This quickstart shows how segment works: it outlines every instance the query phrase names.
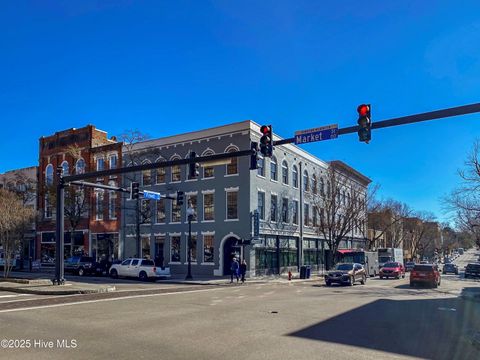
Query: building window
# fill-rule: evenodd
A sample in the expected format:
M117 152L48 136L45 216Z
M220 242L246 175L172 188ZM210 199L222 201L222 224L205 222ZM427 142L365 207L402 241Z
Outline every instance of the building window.
M53 207L50 201L50 197L49 194L46 194L45 197L45 213L44 211L45 218L51 218L53 214Z
M209 221L214 220L214 194L212 193L210 194L204 194L203 198L204 202L204 219L205 221Z
M142 249L142 258L150 258L151 254L151 250L150 237L148 236L143 236L141 237Z
M115 191L110 191L109 194L109 219L114 220L116 219L116 205L117 195Z
M229 175L237 174L238 172L238 161L237 157L232 157L231 159L231 163L226 165L226 174ZM231 148L226 152L230 153L233 152L238 151L238 149L232 148Z
M187 195L186 200L187 200L186 202L188 207L192 207L194 210L193 218L192 221L197 221L197 195ZM186 221L188 221L188 217L186 214Z
M188 252L190 249L191 262L197 262L197 235L195 234L191 234L191 242L190 246L187 245L186 250L186 256L188 260ZM189 239L188 241L188 234L187 236L187 242L188 243Z
M282 164L282 183L286 185L288 185L288 165L286 161L283 161Z
M299 205L298 201L294 200L293 203L293 224L298 224L298 218L299 214L298 209L299 211Z
M317 194L317 189L318 187L317 178L315 174L312 177L312 184L311 182L312 192L315 194Z
M98 158L97 161L97 171L103 171L105 168L105 162L103 158Z
M180 236L173 236L171 237L170 238L171 245L170 249L171 257L171 262L180 262L180 253L181 247L180 249L181 244L181 240Z
M214 167L212 166L207 166L203 167L203 178L206 179L213 178L214 176ZM214 152L210 150L206 150L202 155L202 157L205 156L209 156L214 155Z
M165 223L166 219L165 206L165 199L161 199L155 202L157 207L156 210L156 222L159 223Z
M257 175L259 175L263 177L265 176L265 169L264 164L265 166L265 161L263 157L259 156L258 158L257 165Z
M148 186L152 185L151 178L151 170L144 170L142 173L142 182L143 186Z
M166 173L165 168L159 168L157 169L156 170L156 184L164 184L166 181Z
M77 160L76 165L76 174L84 174L85 172L85 161L81 158Z
M320 192L321 196L325 196L325 183L323 178L320 178Z
M304 204L304 224L305 226L309 226L309 206L308 204Z
M214 236L212 235L204 235L203 238L203 262L206 263L213 263L214 261Z
M303 191L309 191L309 182L308 173L305 169L303 176Z
M171 222L177 223L181 222L181 207L182 206L178 205L176 198L175 200L171 200Z
M118 159L116 154L112 155L110 155L109 160L109 168L112 169L116 169L117 167L117 161Z
M104 209L103 208L104 194L103 190L97 190L96 193L96 220L103 220L103 213Z
M294 188L298 188L298 171L296 166L294 165L292 168L292 184Z
M271 180L277 181L278 179L278 174L277 161L275 157L272 157L270 163L270 172L271 172L270 176Z
M265 219L265 193L263 192L258 192L258 208L259 218L263 220Z
M278 200L277 196L272 194L271 197L271 204L270 208L271 212L271 220L272 222L276 222L277 220L277 204Z
M45 181L47 186L49 186L53 185L53 166L52 164L48 164L45 171Z
M226 193L227 203L227 219L238 219L238 192L236 191L230 191Z
M317 212L318 212L316 207L314 205L312 208L312 222L313 227L316 227L318 225L317 222Z
M62 166L62 175L64 176L68 176L69 174L69 167L68 162L64 161L61 166Z
M180 165L176 165L171 167L171 182L180 182L181 180L181 169Z
M288 210L289 202L288 198L283 198L282 201L282 222L287 223L289 222Z

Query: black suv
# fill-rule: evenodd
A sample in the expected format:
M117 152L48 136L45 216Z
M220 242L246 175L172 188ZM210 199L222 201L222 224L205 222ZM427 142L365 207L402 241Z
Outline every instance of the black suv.
M476 278L474 277L480 278L480 263L470 263L466 266L465 271L465 278Z
M82 276L89 274L95 274L96 270L95 262L92 257L78 256L74 256L67 259L64 264L64 272L68 272Z

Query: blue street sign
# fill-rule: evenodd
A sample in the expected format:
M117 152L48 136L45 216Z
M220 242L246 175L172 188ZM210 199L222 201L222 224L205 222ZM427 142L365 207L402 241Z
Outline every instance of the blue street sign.
M143 198L148 199L159 200L161 199L161 195L160 193L151 191L143 190Z
M338 137L338 124L333 124L325 126L311 129L297 131L295 133L295 144L300 144L319 141L334 139Z

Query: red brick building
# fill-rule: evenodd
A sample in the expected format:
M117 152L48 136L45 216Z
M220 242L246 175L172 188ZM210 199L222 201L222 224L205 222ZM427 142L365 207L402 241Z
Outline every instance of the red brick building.
M107 133L91 125L78 129L72 128L39 139L39 162L37 208L39 212L37 231L36 258L45 263L53 263L55 256L55 186L58 180L56 172L57 167L61 165L64 174L78 174L115 168L122 163L122 142L117 142L114 137L107 139ZM121 200L119 194L104 190L82 189L72 186L65 189L65 257L82 254L93 256L99 260L103 257L111 260L119 257L118 241L120 226L120 208ZM89 179L90 182L120 186L120 176L109 176L109 177Z

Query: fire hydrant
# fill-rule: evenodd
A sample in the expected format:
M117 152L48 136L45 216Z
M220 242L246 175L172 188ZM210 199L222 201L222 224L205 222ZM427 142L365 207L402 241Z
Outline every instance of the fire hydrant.
M288 273L288 279L290 282L292 278L292 274L290 270Z

